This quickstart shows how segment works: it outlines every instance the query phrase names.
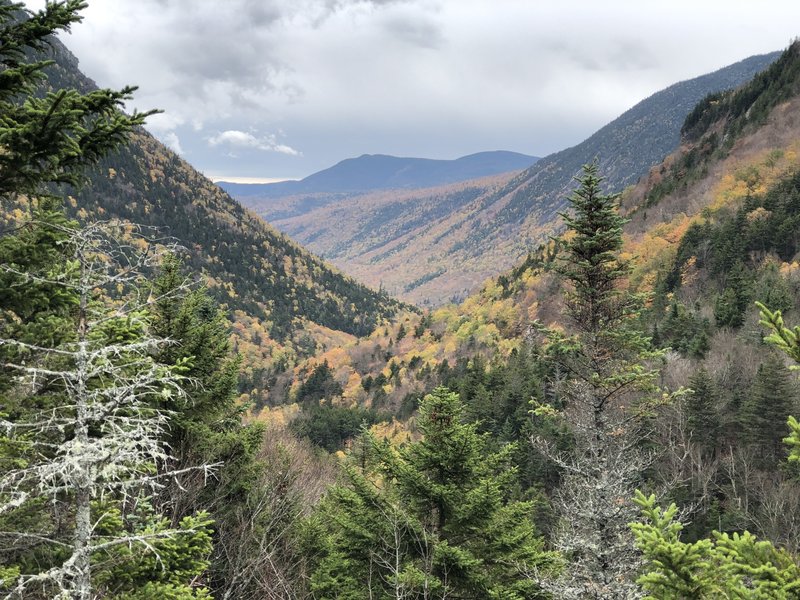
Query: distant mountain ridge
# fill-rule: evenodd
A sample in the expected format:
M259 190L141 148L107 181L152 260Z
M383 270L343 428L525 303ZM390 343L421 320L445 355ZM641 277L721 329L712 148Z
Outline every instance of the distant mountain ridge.
M795 323L800 305L800 58L800 42L796 42L776 61L737 90L705 98L686 120L682 138L669 155L622 195L622 212L630 219L624 228L624 253L632 268L630 285L652 298L646 319L655 344L671 348L669 360L681 374L703 367L737 390L751 380L766 354L754 299L790 313ZM461 304L440 307L422 316L403 315L372 333L371 337L321 354L295 368L292 377L297 388L323 362L330 367L347 398L359 398L360 406L374 405L375 399L402 412L410 395L419 395L445 382L441 365L469 365L476 355L483 355L483 364L498 363L530 339L530 323L557 324L564 312L562 288L552 271L560 243L551 242L532 251L527 257L495 278L489 279ZM734 295L744 316L739 326L723 320L737 304L723 301ZM386 386L361 386L393 372L397 373ZM503 396L492 390L489 395L500 406ZM719 403L715 410L729 411L732 405ZM710 362L700 362L705 353Z
M277 227L354 276L375 286L380 281L387 290L415 303L437 305L452 299L464 298L487 278L506 270L560 227L558 212L565 208L565 198L573 186L573 178L585 163L597 160L608 191L619 191L634 183L679 146L681 128L689 112L708 94L740 86L777 59L781 52L751 57L714 72L673 85L645 99L579 144L541 159L517 175L491 177L489 182L463 182L458 185L417 191L396 191L393 199L389 192L335 200L298 197L293 206L242 197L244 201ZM447 214L440 207L452 207ZM297 209L298 203L305 203L301 211Z
M301 194L318 194L359 193L373 190L422 188L459 182L528 168L537 161L538 157L507 151L490 151L472 154L453 160L444 160L394 156L379 154L365 154L359 157L346 159L329 168L313 174L299 181L289 181L261 184L246 184L218 181L217 184L235 197L247 197L276 198Z

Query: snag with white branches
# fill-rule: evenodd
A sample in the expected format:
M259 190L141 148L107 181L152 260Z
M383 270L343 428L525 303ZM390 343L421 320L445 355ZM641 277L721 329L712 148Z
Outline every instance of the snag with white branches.
M163 407L169 399L183 395L186 382L180 365L159 364L152 355L171 341L149 333L147 278L164 254L175 249L141 227L108 221L76 229L48 224L42 225L61 228L67 259L61 274L15 271L14 265L0 264L0 271L14 275L19 286L43 284L73 296L75 304L71 335L56 346L0 337L4 369L12 383L3 398L10 404L27 408L10 415L0 406L0 445L15 448L14 466L0 473L0 514L3 528L15 522L14 517L45 506L61 512L40 531L0 531L0 547L16 549L35 544L37 554L53 558L38 570L25 566L0 571L0 598L35 597L36 592L51 597L87 600L96 596L93 572L95 561L114 561L114 548L124 546L158 554L158 541L198 533L193 529L153 528L110 535L97 506L113 503L123 512L141 503L168 479L179 474L168 470L168 449L163 442L171 414ZM4 564L15 553L2 551ZM190 467L208 473L212 466ZM201 517L199 529L208 527Z

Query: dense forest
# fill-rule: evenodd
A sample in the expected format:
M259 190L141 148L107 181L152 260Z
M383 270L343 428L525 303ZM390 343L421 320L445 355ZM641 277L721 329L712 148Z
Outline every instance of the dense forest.
M145 215L187 211L201 224L188 178L180 195L169 192L158 172L150 177L151 208L109 209L96 198L126 204L113 160L130 160L125 173L141 167L145 114L121 112L134 90L45 87L49 36L79 21L84 1L66 0L29 14L19 5L0 1L0 199L3 215L0 243L0 598L235 599L288 598L345 599L800 598L800 422L800 398L794 367L800 366L800 326L793 327L800 296L800 171L794 146L769 148L742 166L747 141L796 98L800 44L794 43L776 63L745 88L703 101L684 125L684 144L645 189L607 194L596 162L582 167L561 217L566 230L461 305L423 313L407 310L366 288L339 290L354 301L342 312L324 301L346 280L284 238L276 237L276 256L318 266L301 293L287 268L268 280L276 300L221 302L209 263ZM305 360L272 377L269 399L258 407L239 394L245 372L235 330L267 305L286 324L308 309L319 326L341 327L346 340L320 353L312 341ZM673 215L666 210L735 158L736 172L722 176L714 203ZM227 237L199 240L201 248L238 245L232 226ZM353 320L363 291L367 321ZM717 147L708 143L719 131L729 131ZM245 298L257 298L260 287L244 287ZM219 258L233 279L239 272Z

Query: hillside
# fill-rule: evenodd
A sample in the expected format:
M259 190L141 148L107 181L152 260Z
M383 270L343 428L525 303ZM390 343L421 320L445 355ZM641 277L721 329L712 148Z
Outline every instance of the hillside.
M703 102L687 121L681 145L636 186L626 191L621 202L631 221L626 225L624 257L633 260L632 284L653 298L643 322L659 345L673 349L665 370L665 380L677 386L686 385L687 376L703 366L718 374L718 384L735 396L752 384L764 355L754 300L784 311L796 323L800 304L800 48L796 43L773 65L744 87ZM421 315L406 314L375 331L369 339L358 340L310 359L279 380L270 402L301 400L308 391L305 382L320 369L340 387L336 405L376 408L407 418L424 392L443 382L458 386L473 370L476 357L483 357L481 369L513 362L531 337L533 321L559 326L562 310L561 284L551 269L561 244L558 238L532 252L514 268L486 282L460 305L448 305Z
M708 94L743 84L778 57L778 53L750 58L710 74L676 84L644 100L576 146L541 159L534 166L516 176L444 188L407 192L372 194L315 207L311 199L300 216L285 206L275 207L270 222L360 280L376 287L381 282L388 291L420 305L439 305L451 299L463 299L485 279L510 267L557 228L556 216L580 166L597 158L609 189L620 190L636 181L678 146L683 121L696 104ZM449 209L431 215L428 207L435 203ZM268 215L270 209L253 202L254 209ZM408 227L393 228L392 222L408 222ZM368 222L369 227L354 225Z
M145 131L141 129L123 150L101 161L80 190L69 192L66 204L70 213L82 220L115 217L162 228L187 248L186 262L190 269L203 274L216 297L236 320L244 324L237 341L252 367L262 372L274 363L284 366L291 363L297 355L313 352L319 343L368 334L378 322L396 313L400 307L397 302L352 280L308 252L246 209ZM86 90L95 85L80 73L76 58L55 39L53 49L56 64L48 69L49 84L54 88L71 86Z
M451 160L443 160L366 154L356 158L346 159L329 168L310 175L299 181L289 181L266 184L241 184L222 181L217 183L236 198L252 204L264 205L265 210L269 210L269 199L310 194L349 194L382 189L410 189L431 187L524 169L534 164L539 158L509 151L491 151L478 153Z

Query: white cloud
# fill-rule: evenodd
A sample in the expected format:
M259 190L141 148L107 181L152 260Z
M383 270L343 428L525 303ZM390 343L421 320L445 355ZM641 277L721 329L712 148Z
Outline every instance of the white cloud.
M168 132L159 137L162 142L175 152L180 155L186 154L181 146L180 140L178 136L175 132Z
M300 152L289 146L278 142L277 137L273 134L259 137L247 132L236 130L227 130L207 139L211 147L223 145L233 148L249 148L280 153L295 156L301 156Z

